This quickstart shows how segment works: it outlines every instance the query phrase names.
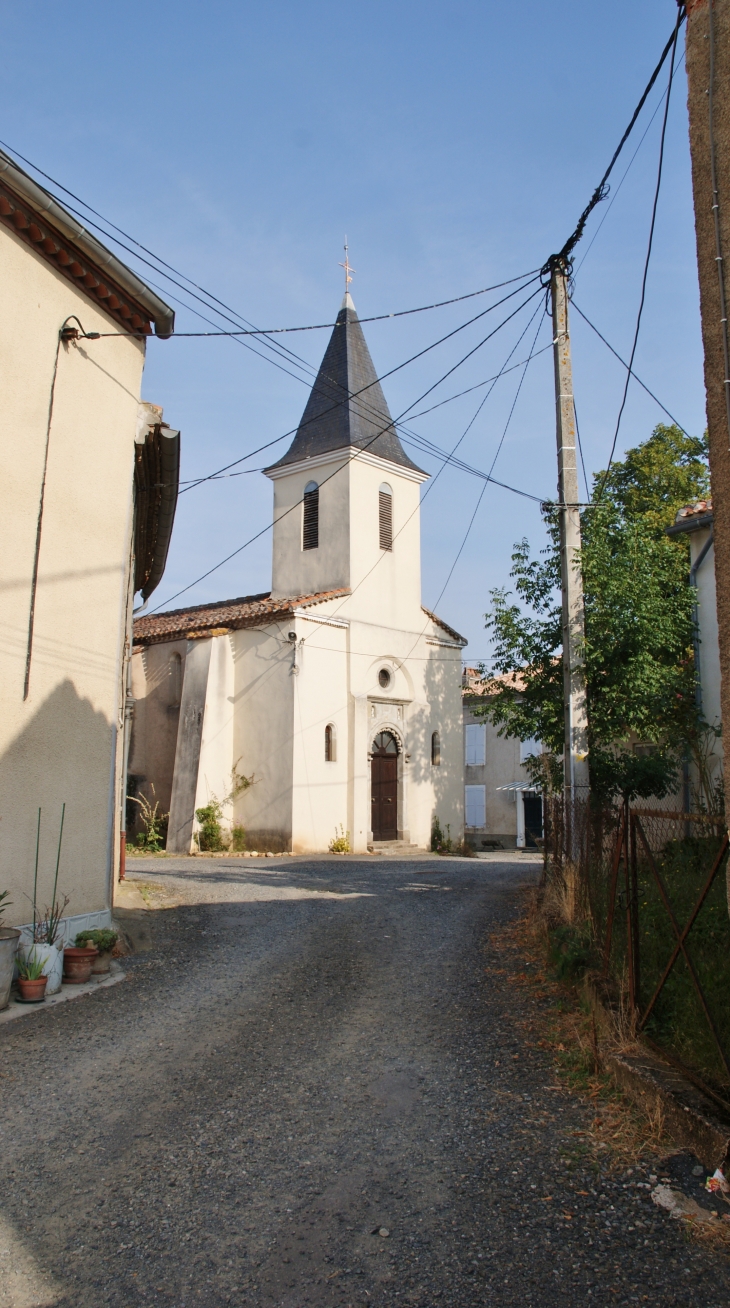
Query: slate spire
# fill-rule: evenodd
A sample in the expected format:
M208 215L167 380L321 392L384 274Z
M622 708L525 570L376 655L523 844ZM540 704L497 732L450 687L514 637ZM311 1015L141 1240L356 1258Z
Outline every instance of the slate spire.
M377 376L351 296L348 291L344 297L331 337L293 442L288 451L273 467L277 468L349 446L361 448L401 466L420 471L403 450Z

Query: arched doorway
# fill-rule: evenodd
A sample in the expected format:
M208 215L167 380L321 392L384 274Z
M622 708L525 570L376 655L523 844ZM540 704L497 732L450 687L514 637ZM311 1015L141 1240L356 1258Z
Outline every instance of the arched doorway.
M371 826L374 841L389 841L398 839L398 745L395 737L390 731L383 731L376 736L372 748L371 775Z

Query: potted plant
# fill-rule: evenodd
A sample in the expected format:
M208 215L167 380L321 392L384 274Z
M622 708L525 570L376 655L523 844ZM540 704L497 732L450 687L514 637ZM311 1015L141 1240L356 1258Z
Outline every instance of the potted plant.
M2 891L0 895L0 1011L8 1006L20 931L3 925L3 914L6 908L10 906L7 901L8 891Z
M52 907L48 908L39 916L37 905L37 890L41 824L41 808L38 813L33 900L33 920L32 943L20 946L26 957L30 951L43 960L43 973L47 978L46 995L51 995L60 991L63 977L63 955L60 940L62 933L62 919L70 900L66 895L62 903L56 899L65 815L65 802L62 807L52 898Z
M88 982L90 978L92 965L99 952L95 945L86 945L82 947L66 947L63 951L63 981L67 984L82 984Z
M41 917L36 916L33 932L33 942L22 944L21 949L27 958L31 952L42 961L43 972L48 982L46 992L49 996L60 991L63 977L63 948L61 940L63 915L70 900L66 895L63 902L57 900L51 908L46 908Z
M43 972L44 960L35 954L35 950L31 950L29 954L19 959L18 964L18 984L20 991L21 1001L27 1003L37 1003L44 1001L48 978Z
M82 948L94 945L98 951L97 957L93 959L91 967L91 975L104 975L110 972L111 965L112 951L118 940L118 933L110 929L90 929L77 934L75 940L75 947Z

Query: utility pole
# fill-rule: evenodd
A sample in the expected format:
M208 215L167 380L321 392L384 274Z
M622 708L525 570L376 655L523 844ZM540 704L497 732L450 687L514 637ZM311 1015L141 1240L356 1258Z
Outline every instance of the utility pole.
M586 797L589 782L588 755L587 707L583 648L585 632L583 587L580 558L581 534L576 449L576 430L568 314L568 265L556 255L550 264L555 384L562 600L562 645L565 735L564 740L564 783L566 834L566 852L570 858L574 853L574 815L576 798Z
M727 303L730 290L730 0L688 0L686 46L690 145L700 297L714 528L714 554L721 675L721 709L726 731L730 730L730 376L728 338ZM730 760L726 755L724 774L726 814L730 813ZM730 867L728 871L728 903L730 909Z

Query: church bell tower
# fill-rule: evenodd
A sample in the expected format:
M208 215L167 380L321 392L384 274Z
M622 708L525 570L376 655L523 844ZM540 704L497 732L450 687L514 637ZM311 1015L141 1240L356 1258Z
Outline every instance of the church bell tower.
M383 608L382 618L391 612L401 620L411 606L420 613L420 540L419 485L428 475L416 466L403 449L377 376L351 296L347 291L294 440L283 458L264 471L274 483L272 598L289 598L349 589Z

